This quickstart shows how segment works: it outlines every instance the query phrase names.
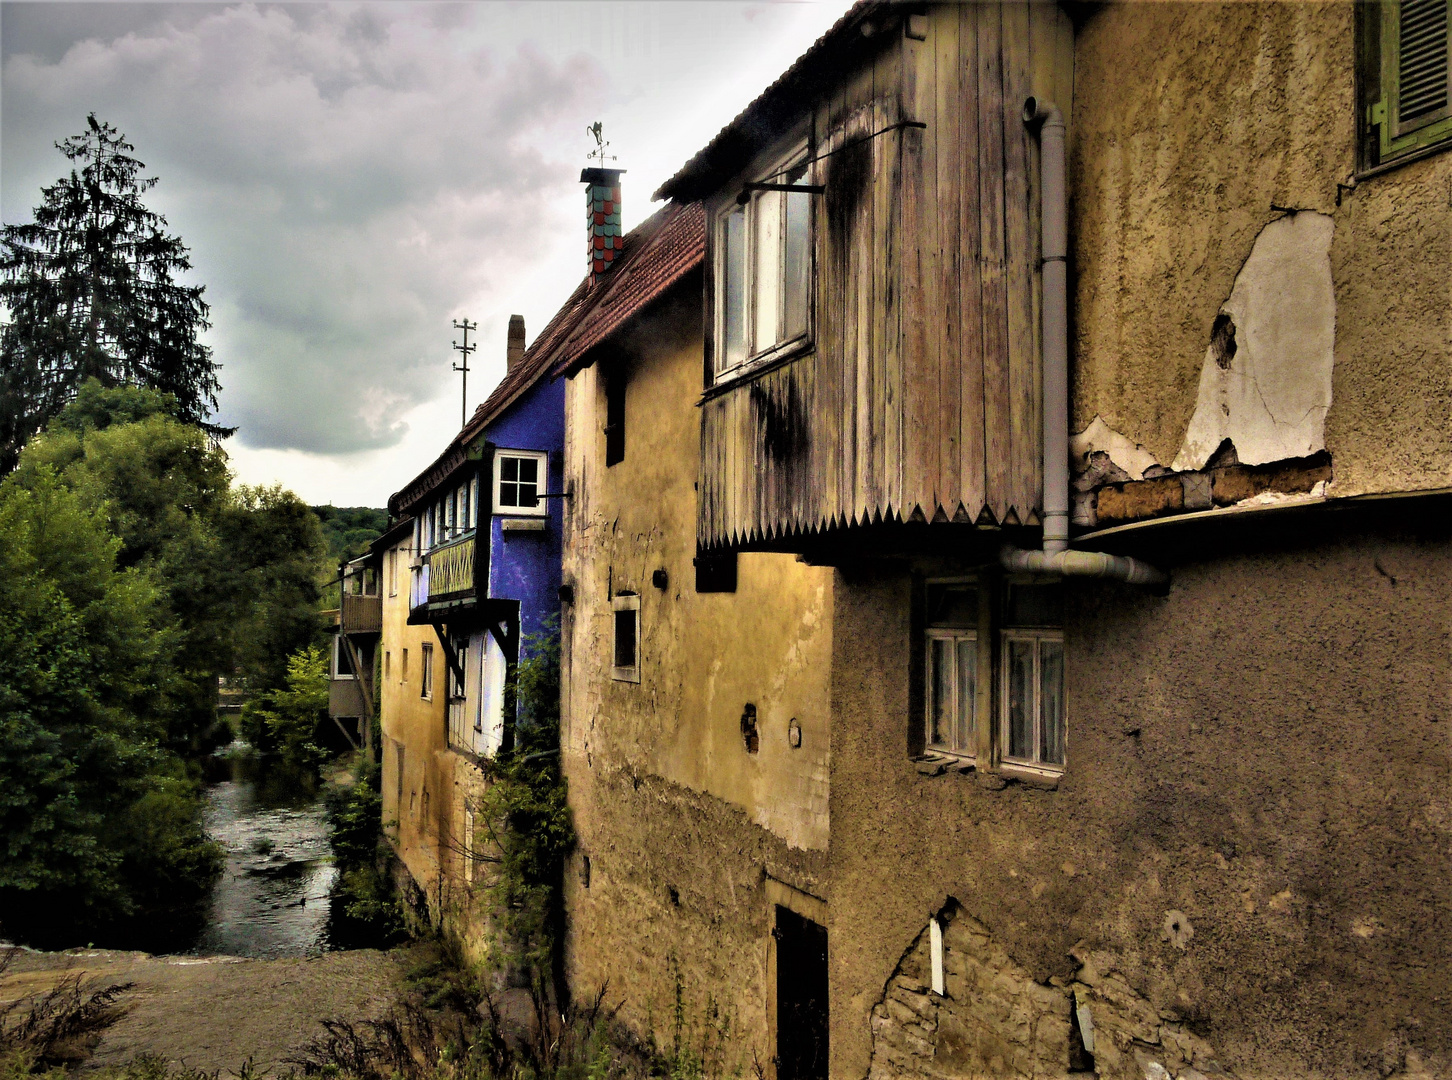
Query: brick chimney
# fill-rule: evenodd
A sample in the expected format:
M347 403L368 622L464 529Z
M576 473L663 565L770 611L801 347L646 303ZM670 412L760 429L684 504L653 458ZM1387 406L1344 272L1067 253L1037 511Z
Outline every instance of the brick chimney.
M523 357L525 352L525 327L524 316L517 314L512 314L509 318L507 343L506 372L512 372Z
M587 251L591 286L600 280L621 252L623 240L621 226L621 192L619 180L624 170L597 168L584 168L579 179L587 186Z

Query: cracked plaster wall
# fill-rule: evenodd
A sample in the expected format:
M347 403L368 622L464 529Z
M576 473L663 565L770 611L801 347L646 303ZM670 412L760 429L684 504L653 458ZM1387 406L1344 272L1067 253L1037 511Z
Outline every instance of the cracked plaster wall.
M1083 433L1096 419L1159 462L1193 469L1216 449L1214 406L1233 406L1227 429L1248 443L1243 462L1317 443L1314 432L1298 425L1296 439L1272 440L1228 384L1237 378L1206 368L1217 314L1246 299L1262 257L1281 233L1330 229L1329 274L1334 296L1334 362L1327 382L1325 346L1318 344L1309 368L1284 352L1288 411L1317 409L1327 400L1323 440L1336 468L1330 495L1436 488L1452 483L1452 152L1362 181L1337 204L1337 186L1354 171L1353 9L1351 3L1107 4L1087 17L1076 36L1074 119L1070 154L1074 272L1072 429ZM1325 332L1324 302L1317 296L1275 297L1276 281L1252 304L1263 313L1287 302L1317 308L1316 334ZM1303 319L1299 311L1280 325L1290 330ZM1325 288L1325 269L1317 269L1315 291ZM1272 205L1310 211L1288 217Z
M1213 1077L1194 1054L1170 1060L1166 1033L1204 1040L1221 1069L1238 1078L1452 1076L1452 977L1442 959L1452 951L1452 929L1438 913L1452 909L1452 561L1445 518L1418 534L1329 524L1298 544L1267 541L1177 564L1169 597L1084 581L1065 586L1067 770L1054 791L979 773L922 776L906 751L914 712L910 575L906 568L843 568L835 600L829 928L831 957L833 1077L861 1077L873 1068L873 1010L928 919L952 896L1012 962L987 965L1040 988L1099 982L1139 1033L1121 1047L1122 1076L1133 1076L1136 1047L1176 1077L1189 1065Z
M573 602L563 606L563 760L581 846L567 884L569 973L576 993L592 993L604 984L637 1034L670 1041L678 976L689 1023L702 1020L709 997L730 1013L748 1062L753 1047L766 1057L765 984L770 911L765 874L820 896L828 832L828 686L832 615L831 571L798 563L791 555L742 554L735 593L696 593L694 572L700 383L703 360L699 277L693 276L667 302L655 304L618 342L619 351L572 377L567 386L566 488L576 493L566 511L564 580L573 588ZM614 681L612 593L626 590L640 597L640 683ZM627 370L624 461L604 467L604 383ZM748 702L757 714L756 750L748 753L740 722ZM657 588L653 575L663 568L667 587Z

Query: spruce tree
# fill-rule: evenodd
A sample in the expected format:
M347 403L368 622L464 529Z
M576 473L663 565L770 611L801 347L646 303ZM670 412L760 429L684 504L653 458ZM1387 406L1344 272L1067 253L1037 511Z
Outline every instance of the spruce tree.
M198 337L209 325L203 287L178 284L177 275L190 269L188 250L178 237L167 233L165 218L144 206L141 196L158 182L140 174L145 165L130 154L135 150L113 126L88 115L88 130L55 145L73 163L70 175L45 188L31 224L4 226L0 244L0 301L9 311L9 320L0 333L0 476L14 468L21 446L69 402L86 379L95 377L105 386L136 385L174 395L180 419L219 437L231 433L206 421L216 405L218 366Z

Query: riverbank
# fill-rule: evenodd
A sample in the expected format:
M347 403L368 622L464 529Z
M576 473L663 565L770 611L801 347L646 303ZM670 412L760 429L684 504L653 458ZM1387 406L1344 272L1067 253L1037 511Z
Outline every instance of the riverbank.
M237 1073L250 1058L257 1074L277 1070L322 1031L322 1020L341 1018L351 1021L382 1017L404 997L408 950L362 950L326 952L312 957L257 959L230 957L152 956L148 954L97 950L74 950L60 954L19 950L0 978L0 1004L44 992L64 977L78 975L105 984L134 983L121 1001L124 1015L102 1032L87 1067L121 1065L147 1053L206 1072Z

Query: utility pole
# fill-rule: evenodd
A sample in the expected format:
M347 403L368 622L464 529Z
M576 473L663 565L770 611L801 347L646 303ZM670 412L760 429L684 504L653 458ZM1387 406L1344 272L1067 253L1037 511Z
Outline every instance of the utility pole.
M463 364L453 364L453 370L462 373L461 429L467 424L467 376L470 369L468 365L469 356L478 347L469 343L469 334L478 329L478 324L470 322L466 317L462 322L458 320L453 321L454 328L462 331L463 342L453 341L453 348L462 354Z

